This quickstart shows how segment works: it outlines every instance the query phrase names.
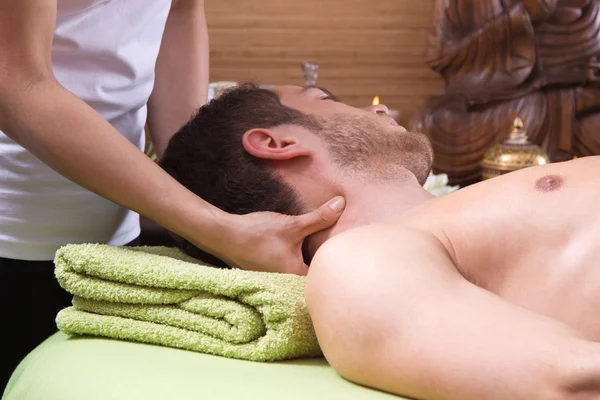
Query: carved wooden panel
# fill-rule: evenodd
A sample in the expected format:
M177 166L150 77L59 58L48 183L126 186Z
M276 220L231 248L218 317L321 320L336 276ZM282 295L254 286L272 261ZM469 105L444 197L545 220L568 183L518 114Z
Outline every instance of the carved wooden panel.
M531 141L545 148L553 162L568 160L575 156L600 155L600 0L435 0L432 12L432 29L427 44L426 59L431 68L444 77L447 84L443 95L432 97L413 117L410 127L427 134L432 140L436 156L434 171L448 173L452 184L469 184L479 181L481 174L480 163L486 151L493 145L506 138L515 117L522 117Z

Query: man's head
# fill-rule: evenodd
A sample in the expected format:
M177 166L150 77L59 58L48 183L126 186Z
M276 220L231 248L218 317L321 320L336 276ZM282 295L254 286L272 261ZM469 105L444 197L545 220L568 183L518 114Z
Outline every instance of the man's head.
M294 215L309 211L341 192L340 185L372 181L393 182L413 173L422 185L428 175L434 158L429 141L421 134L408 133L388 116L386 106L374 106L367 109L357 109L339 102L324 89L283 86L268 91L253 84L245 84L226 92L201 108L195 116L173 136L160 163L167 172L198 196L229 213L242 214L259 211L270 211ZM185 251L202 259L187 243Z

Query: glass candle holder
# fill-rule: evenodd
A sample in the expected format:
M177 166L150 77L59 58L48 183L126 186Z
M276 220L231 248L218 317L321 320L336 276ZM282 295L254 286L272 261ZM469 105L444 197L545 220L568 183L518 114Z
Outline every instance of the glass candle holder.
M304 86L307 87L316 86L316 82L318 77L319 64L312 62L304 62L301 64L302 68L304 81Z

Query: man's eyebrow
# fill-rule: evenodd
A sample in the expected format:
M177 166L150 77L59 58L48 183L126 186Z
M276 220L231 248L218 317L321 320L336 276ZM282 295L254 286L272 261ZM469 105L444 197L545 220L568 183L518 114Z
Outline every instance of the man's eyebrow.
M334 101L339 102L339 100L333 93L326 89L322 87L316 86L306 86L308 87L304 87L301 91L301 95L308 91L312 89L314 89L319 90L327 95L330 99Z

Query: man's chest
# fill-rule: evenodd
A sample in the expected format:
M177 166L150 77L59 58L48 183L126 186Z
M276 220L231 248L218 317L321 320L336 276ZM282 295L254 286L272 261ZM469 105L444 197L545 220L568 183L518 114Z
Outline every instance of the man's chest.
M495 267L504 270L498 274L491 274L482 270L480 275L485 275L482 280L487 279L485 288L508 301L538 313L560 321L576 329L591 340L600 341L600 320L595 317L600 309L600 235L597 229L583 229L572 234L572 238L555 248L540 243L538 247L513 257L507 257L507 263Z
M594 158L585 163L568 163L538 170L529 171L492 182L462 195L453 207L449 207L443 220L444 232L452 246L457 267L462 274L473 283L510 301L531 310L567 323L595 339L600 339L600 323L589 317L600 309L600 181L592 169L600 167L600 158Z

